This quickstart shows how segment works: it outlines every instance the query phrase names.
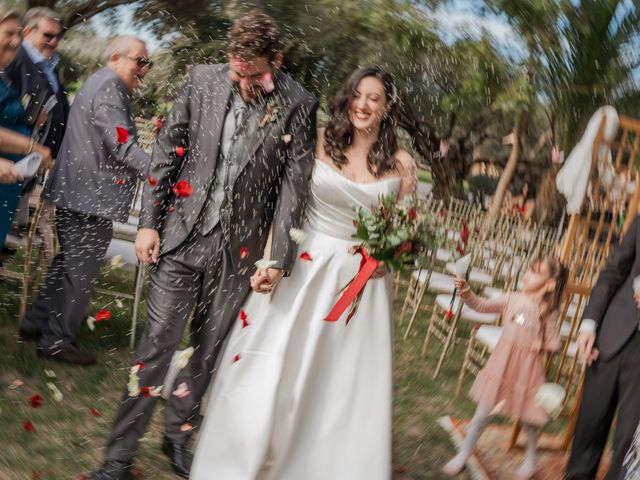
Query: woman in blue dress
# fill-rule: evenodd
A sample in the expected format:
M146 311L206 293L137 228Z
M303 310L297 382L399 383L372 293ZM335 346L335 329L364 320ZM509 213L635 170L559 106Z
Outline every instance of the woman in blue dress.
M32 141L30 137L30 129L26 122L25 113L20 100L18 91L14 88L4 74L4 70L13 60L20 43L20 16L18 12L9 8L4 1L0 0L0 247L3 245L17 206L23 179L14 168L13 163L33 151L43 154L45 166L51 163L51 155L49 149Z

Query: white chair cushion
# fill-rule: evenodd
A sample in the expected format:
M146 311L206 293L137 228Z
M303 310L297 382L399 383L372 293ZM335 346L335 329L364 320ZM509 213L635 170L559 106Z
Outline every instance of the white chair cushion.
M436 260L440 262L446 262L450 261L453 255L452 251L444 249L438 248L436 254Z
M502 327L498 326L490 325L483 325L476 330L475 336L478 341L489 348L490 350L494 350L502 333Z
M469 277L470 282L475 283L486 285L492 285L492 280L491 275L475 268L472 268ZM455 268L455 262L450 262L446 264L446 270L453 275L456 273Z
M437 272L432 272L427 290L436 293L453 293L455 288L453 277ZM415 270L412 274L413 278L423 285L429 274L429 270Z
M497 316L496 314L488 313L481 313L474 310L465 305L464 305L461 312L461 319L467 321L477 323L490 324L495 323ZM449 294L441 294L436 297L436 304L445 311L449 310L452 296ZM456 296L453 307L453 312L457 311L461 297Z

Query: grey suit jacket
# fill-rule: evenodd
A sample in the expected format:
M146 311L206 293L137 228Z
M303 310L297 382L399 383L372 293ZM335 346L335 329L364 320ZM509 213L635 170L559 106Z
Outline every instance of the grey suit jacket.
M633 279L640 274L640 216L636 216L622 240L608 260L596 283L591 292L589 302L583 313L583 318L593 319L596 323L598 330L596 342L602 358L609 358L619 351L637 330L640 319L640 312L633 298Z
M74 211L120 222L127 222L136 184L137 178L146 179L150 158L137 143L137 134L131 110L130 98L125 85L110 68L105 67L93 74L84 84L74 99L62 144L52 173L43 193L43 197L57 206ZM128 133L118 139L117 128L123 129Z
M297 248L290 238L290 229L301 225L310 185L316 132L317 99L287 75L277 72L275 80L276 89L268 96L267 102L277 106L278 112L249 140L248 155L241 159L237 174L231 183L231 202L221 209L220 222L236 270L244 272L262 257L269 229L273 225L271 259L277 262L276 267L289 271L294 264ZM228 65L196 65L177 98L154 147L149 176L157 181L157 185L145 184L140 227L160 230L161 254L169 252L182 243L193 229L205 203L215 172L223 125L232 87ZM193 189L191 196L178 196L171 189L179 180L187 181ZM176 154L176 147L186 148L186 154L183 158Z

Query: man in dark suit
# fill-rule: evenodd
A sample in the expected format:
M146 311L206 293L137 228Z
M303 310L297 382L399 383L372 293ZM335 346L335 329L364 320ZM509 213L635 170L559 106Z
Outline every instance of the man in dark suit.
M69 112L69 104L67 100L65 88L60 79L57 69L59 56L55 51L63 32L63 27L56 12L44 7L36 7L27 11L24 17L23 41L6 73L14 86L19 90L27 115L27 121L31 126L35 126L39 115L47 102L57 102L48 113L48 119L41 131L41 143L50 148L54 158L56 158L62 141Z
M23 320L20 331L21 338L37 339L39 356L82 365L95 363L96 355L79 351L74 344L91 295L94 283L112 237L113 221L127 222L138 179L146 179L150 158L137 143L136 129L131 109L130 95L138 88L149 67L148 54L144 42L134 37L122 36L111 41L107 54L107 67L100 69L87 80L76 96L70 115L58 160L43 191L43 198L56 206L56 226L61 249L50 268L36 303Z
M640 418L640 290L633 280L640 276L640 217L636 217L600 275L591 293L589 303L584 312L578 340L578 350L581 357L588 365L571 455L567 468L566 478L570 480L591 480L595 478L614 417L617 411L617 421L613 444L613 458L605 480L618 480L622 478L622 463L631 443Z
M256 261L262 258L271 228L270 256L274 264L267 272L269 289L294 266L297 248L288 231L301 225L311 177L316 130L317 99L280 70L282 59L279 29L273 19L260 11L253 11L235 21L229 35L228 52L229 64L194 66L155 144L149 176L153 181L145 185L136 249L139 260L152 263L147 299L148 320L133 360L130 378L148 389L162 385L173 355L183 336L183 331L193 311L190 340L195 352L173 385L162 386L172 392L167 405L163 449L176 473L187 479L191 458L187 445L194 428L198 427L200 402L208 387L217 357L233 322L238 320L240 308L251 288L250 279ZM140 440L150 421L157 398L134 391L124 395L107 448L107 461L91 479L126 479Z

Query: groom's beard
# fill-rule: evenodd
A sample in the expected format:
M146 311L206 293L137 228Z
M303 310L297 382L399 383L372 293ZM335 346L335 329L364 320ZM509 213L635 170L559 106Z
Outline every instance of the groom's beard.
M246 104L250 105L254 103L262 97L264 96L264 92L259 85L251 88L247 90L243 90L240 86L239 82L232 82L233 88L235 92L239 94Z

